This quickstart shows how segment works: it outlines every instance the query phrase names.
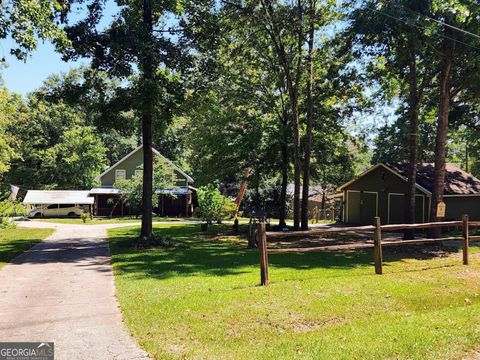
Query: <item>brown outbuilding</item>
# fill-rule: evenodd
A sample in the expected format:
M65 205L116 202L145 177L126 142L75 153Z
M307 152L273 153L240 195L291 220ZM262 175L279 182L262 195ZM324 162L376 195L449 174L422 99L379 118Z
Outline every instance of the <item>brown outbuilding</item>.
M395 163L379 163L352 180L339 187L338 191L341 193L343 208L342 218L344 223L353 224L372 224L374 217L379 216L383 224L404 223L404 213L405 195L407 191L407 165ZM480 180L452 164L447 164L446 169L444 193L444 201L446 205L445 220L460 220L463 214L468 214L471 220L480 220ZM415 222L428 222L434 174L434 163L423 163L418 165L416 184L416 203Z

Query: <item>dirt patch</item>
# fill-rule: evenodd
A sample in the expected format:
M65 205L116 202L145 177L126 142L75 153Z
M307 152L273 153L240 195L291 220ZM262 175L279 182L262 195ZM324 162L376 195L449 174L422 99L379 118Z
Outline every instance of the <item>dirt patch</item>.
M357 233L353 234L335 234L311 236L297 236L293 235L288 237L282 236L277 237L271 234L268 238L268 242L269 248L287 248L323 246L356 245L364 244L369 244L373 245L373 242L371 234L363 233Z
M291 313L291 320L289 326L294 332L301 333L306 333L318 329L328 326L338 324L346 320L338 317L327 318L321 321L311 321L304 319L299 318L295 315Z

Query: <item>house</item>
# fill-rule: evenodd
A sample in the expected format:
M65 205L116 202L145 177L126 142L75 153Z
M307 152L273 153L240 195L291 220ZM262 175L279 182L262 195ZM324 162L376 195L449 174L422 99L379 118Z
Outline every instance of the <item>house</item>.
M129 179L136 174L143 174L143 146L142 144L116 163L107 169L95 179L101 186L91 189L90 193L95 199L94 215L99 216L107 216L111 214L117 216L135 214L139 210L127 207L125 204L117 202L119 191L114 188L115 181L121 179ZM159 197L159 207L153 210L160 216L192 216L193 212L194 198L195 189L192 185L194 180L181 169L155 149L153 149L154 158L158 158L166 163L167 167L171 169L172 181L175 187L171 189L154 189Z
M372 224L374 216L379 216L383 224L404 223L404 215L405 194L407 193L407 165L392 163L379 163L352 180L337 188L341 193L343 208L343 222L351 224ZM446 205L445 220L460 220L463 214L468 214L471 220L480 220L480 180L476 178L452 164L447 164L446 169L444 193L444 201ZM432 187L434 176L434 164L428 163L418 164L416 184L416 199L415 222L428 222L430 218L429 212L431 203Z

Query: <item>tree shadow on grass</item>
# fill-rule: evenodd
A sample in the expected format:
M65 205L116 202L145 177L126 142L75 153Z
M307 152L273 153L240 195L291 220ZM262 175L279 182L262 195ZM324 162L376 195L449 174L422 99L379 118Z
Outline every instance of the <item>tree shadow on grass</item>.
M132 241L138 234L138 228L114 232L114 237L110 239L111 249L115 268L118 273L141 278L149 278L166 279L174 277L203 276L224 276L251 273L252 269L259 266L259 254L257 249L247 249L245 240L241 238L223 235L225 227L215 227L207 234L201 233L198 225L187 225L181 227L156 229L157 235L171 238L176 245L172 248L154 248L139 250L134 247ZM330 269L347 270L360 267L373 267L373 249L363 249L359 250L327 252L299 252L269 255L269 263L271 267L304 270L321 268ZM459 249L452 247L443 247L431 246L405 246L395 249L384 249L386 266L392 261L399 261L403 259L427 259L447 255Z

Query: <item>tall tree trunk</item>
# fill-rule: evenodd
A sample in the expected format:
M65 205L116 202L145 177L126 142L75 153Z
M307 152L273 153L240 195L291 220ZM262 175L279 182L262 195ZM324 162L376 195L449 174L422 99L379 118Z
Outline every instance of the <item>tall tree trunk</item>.
M452 59L447 55L441 72L440 83L440 100L438 113L435 155L435 169L430 214L430 220L435 222L442 220L437 215L437 204L443 200L445 177L445 153L448 124L448 118L449 114L451 97L450 90L450 77L452 65ZM434 228L430 233L430 237L439 237L441 233L441 228Z
M288 175L289 162L288 149L288 119L285 111L284 113L283 130L283 137L281 145L281 157L282 161L281 168L281 174L282 178L281 183L280 201L279 222L279 227L282 229L286 227L286 211L287 197Z
M468 147L468 143L466 140L465 149L465 171L468 172L469 172L470 168L469 170L469 154Z
M300 227L300 198L301 176L300 146L299 135L299 117L297 103L296 105L297 99L295 95L295 105L292 105L292 109L294 114L292 127L293 133L293 145L294 151L293 155L294 159L294 197L293 204L294 230L298 230Z
M420 103L420 95L418 90L416 60L415 54L411 52L411 57L409 67L409 118L410 124L409 147L409 156L407 190L405 205L405 223L412 224L415 222L415 208L416 178L418 158L418 132ZM404 239L414 239L414 230L408 229L404 233Z
M153 185L153 165L152 138L153 102L151 88L153 82L154 72L153 58L152 53L153 49L152 42L153 32L152 5L151 0L143 0L143 22L145 33L145 42L142 58L143 92L142 123L143 157L143 187L142 200L143 204L142 211L141 237L149 239L153 237L152 217L153 205L152 207Z
M261 3L266 13L269 23L266 29L271 39L273 44L285 77L291 108L293 140L294 183L293 215L294 219L294 230L300 229L300 200L301 178L300 140L299 133L298 89L299 85L302 65L302 56L303 34L301 30L302 16L302 8L300 0L298 2L298 21L299 27L298 32L297 55L297 60L295 65L290 62L287 58L287 53L284 42L281 37L281 33L278 29L274 17L274 12L273 5L271 0L263 0Z
M314 108L313 103L313 63L314 41L315 32L314 25L315 9L316 5L315 0L310 0L309 19L308 49L306 65L307 67L307 119L305 139L305 150L303 174L302 205L301 203L301 226L302 230L308 230L309 210L308 212L309 195L310 173L311 152L312 144L313 112Z

